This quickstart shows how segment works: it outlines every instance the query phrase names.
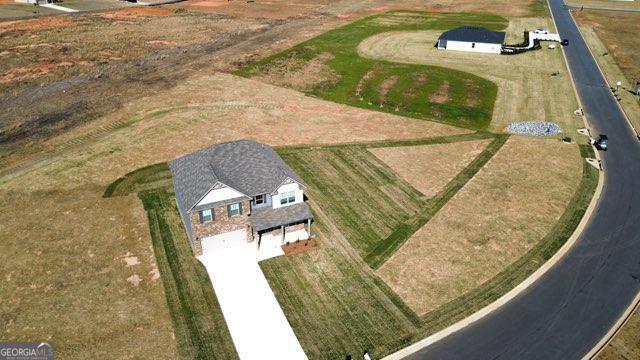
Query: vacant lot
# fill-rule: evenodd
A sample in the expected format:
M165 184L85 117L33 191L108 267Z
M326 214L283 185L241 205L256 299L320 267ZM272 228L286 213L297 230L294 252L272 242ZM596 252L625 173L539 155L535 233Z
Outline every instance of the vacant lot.
M568 133L573 134L576 128L584 126L580 117L573 116L573 111L578 107L560 49L549 49L545 46L540 50L512 56L505 56L489 54L474 54L462 52L437 50L434 46L441 31L390 31L371 36L359 44L358 51L361 56L374 59L406 63L428 64L448 67L473 73L495 82L498 86L497 97L491 120L490 129L501 131L509 122L529 120L545 120L558 123ZM518 43L523 40L523 32L542 26L548 29L553 29L553 21L543 18L520 18L511 20L507 29L508 42Z
M371 14L397 10L408 10L438 12L477 12L492 13L507 16L528 16L544 13L547 3L543 0L528 0L516 2L509 0L482 1L470 0L399 0L391 2L383 0L377 0L358 3L353 1L345 0L340 1L324 0L276 0L251 2L232 0L191 0L170 6L186 8L191 10L242 17L271 18L283 19L298 16L311 15L323 13L346 17L355 18L367 14Z
M377 272L403 299L417 313L422 315L468 292L494 276L523 255L545 237L562 214L579 185L582 166L577 146L568 146L554 139L539 140L522 137L511 137L505 145L473 179L422 228L416 232Z
M436 196L452 178L465 168L490 142L489 140L480 140L476 141L465 141L453 143L397 147L373 148L368 150L382 161L411 185L428 198Z
M413 12L395 12L363 19L323 34L283 52L241 68L237 73L241 75L280 85L289 86L321 98L353 106L372 109L446 123L472 129L485 129L491 119L497 89L494 83L472 74L434 66L393 63L366 59L359 56L356 50L361 41L375 34L391 31L423 29L448 29L455 26L476 24L494 29L504 28L507 19L492 15L466 14L432 14Z
M640 29L640 13L626 13L599 11L585 11L574 13L582 34L612 87L618 81L622 81L623 89L617 93L621 104L637 131L640 131L640 98L633 93L636 81L640 81L640 55L637 50L640 45L640 38L637 33Z

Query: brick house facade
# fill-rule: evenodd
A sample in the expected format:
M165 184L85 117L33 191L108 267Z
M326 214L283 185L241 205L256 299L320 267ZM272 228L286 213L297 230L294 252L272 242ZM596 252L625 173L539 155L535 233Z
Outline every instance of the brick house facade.
M177 203L186 231L195 254L200 256L204 252L231 246L240 241L251 242L257 239L255 243L258 248L263 241L278 241L278 235L282 243L310 235L312 216L304 197L304 184L295 173L269 146L248 140L240 140L215 145L169 162L172 173Z

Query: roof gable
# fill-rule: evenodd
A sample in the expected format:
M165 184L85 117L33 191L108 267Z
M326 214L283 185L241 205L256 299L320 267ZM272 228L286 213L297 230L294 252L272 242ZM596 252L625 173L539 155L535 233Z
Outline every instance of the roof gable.
M271 193L289 178L296 182L303 184L298 176L280 157L271 147L251 140L239 140L230 142L216 144L212 146L168 162L172 172L177 201L182 208L188 210L192 208L219 182L232 188L250 197L261 194Z

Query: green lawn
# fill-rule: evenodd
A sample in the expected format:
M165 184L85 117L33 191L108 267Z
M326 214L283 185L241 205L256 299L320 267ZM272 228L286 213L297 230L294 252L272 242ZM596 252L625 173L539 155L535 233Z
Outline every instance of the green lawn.
M320 81L307 93L328 100L353 106L441 122L472 129L485 129L490 122L498 87L494 83L470 73L434 66L392 63L361 58L357 53L357 46L364 39L375 34L388 31L437 29L444 30L464 25L482 26L491 29L503 29L507 24L507 20L499 16L487 14L444 14L403 12L379 15L363 19L323 34L285 51L250 64L238 70L237 74L248 77L261 76L283 68L281 72L290 74L303 67L305 63L324 55L332 54L326 64L338 74L338 80ZM444 87L445 99L434 100L429 97Z
M309 194L328 215L353 247L372 268L380 267L410 236L427 222L499 149L507 138L507 135L494 135L487 133L473 133L475 134L410 141L392 141L380 143L340 146L286 148L279 150L280 154L307 183ZM488 138L496 138L472 163L446 186L441 193L431 199L427 199L397 175L387 166L366 149L376 147L422 145Z

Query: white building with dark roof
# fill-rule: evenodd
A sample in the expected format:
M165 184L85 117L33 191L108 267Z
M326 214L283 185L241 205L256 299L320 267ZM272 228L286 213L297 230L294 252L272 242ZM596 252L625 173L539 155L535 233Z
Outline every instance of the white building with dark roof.
M211 250L217 250L244 242L256 241L256 246L279 246L285 243L310 238L312 215L304 196L305 185L300 178L270 146L250 140L239 140L230 142L220 143L168 162L172 173L177 205L191 243L196 255Z
M505 40L505 33L493 31L478 27L461 27L444 32L439 38L437 44L438 49L454 50L461 51L487 53L500 54Z

